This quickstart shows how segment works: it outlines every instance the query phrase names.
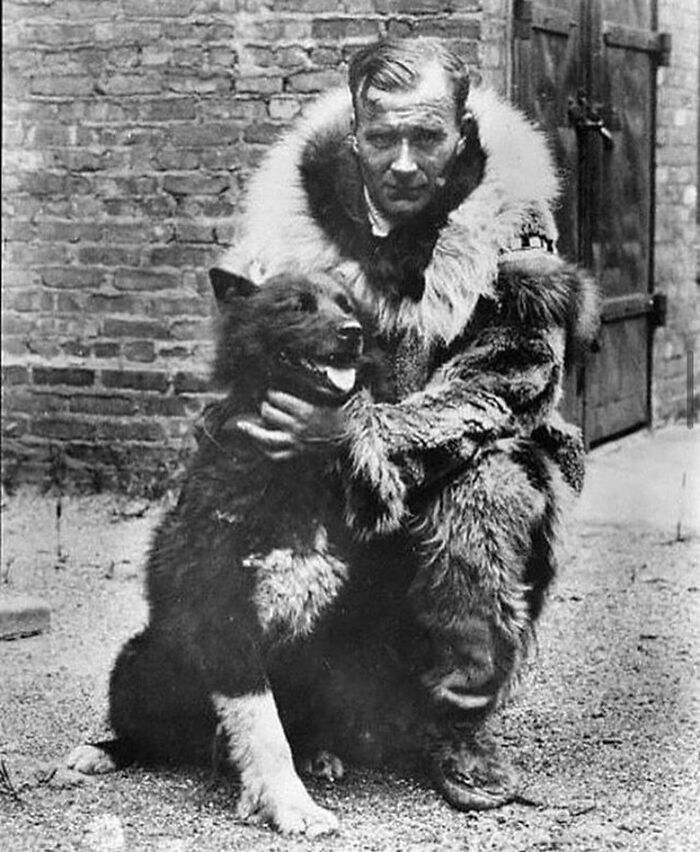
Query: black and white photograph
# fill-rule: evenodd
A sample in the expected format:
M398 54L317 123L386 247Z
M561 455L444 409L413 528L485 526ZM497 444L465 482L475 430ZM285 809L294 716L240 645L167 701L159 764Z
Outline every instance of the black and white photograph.
M0 584L0 848L9 852L200 852L320 850L332 852L692 852L700 847L700 81L700 6L691 0L2 0L2 464Z

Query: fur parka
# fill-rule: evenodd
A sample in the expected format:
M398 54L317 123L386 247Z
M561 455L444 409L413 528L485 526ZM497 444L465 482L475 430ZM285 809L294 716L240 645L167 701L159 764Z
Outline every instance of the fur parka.
M574 456L583 452L575 431L556 416L565 367L590 342L598 327L598 300L593 282L579 269L556 254L557 233L552 211L560 187L544 136L515 109L487 90L473 90L466 104L463 132L466 143L441 195L416 225L397 226L386 238L373 237L365 208L359 169L350 144L352 103L345 89L326 94L270 152L251 182L239 240L221 259L220 267L259 281L282 271L330 271L343 277L374 322L394 373L395 406L384 406L397 429L407 420L420 423L421 407L429 403L432 422L440 422L441 409L450 427L455 426L454 411L470 410L449 433L462 429L464 439L530 433L544 427L543 439L577 488L581 483L581 462L561 450L574 446ZM367 419L376 433L388 434L389 423L378 424L376 405ZM356 458L365 458L368 442L363 434L361 446L349 448Z

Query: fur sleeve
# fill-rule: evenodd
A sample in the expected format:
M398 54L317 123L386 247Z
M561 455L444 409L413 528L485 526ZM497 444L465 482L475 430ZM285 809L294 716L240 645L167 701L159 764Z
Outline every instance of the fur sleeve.
M452 346L450 357L434 374L424 389L395 404L373 403L368 395L358 395L348 407L347 449L353 473L354 491L347 494L351 526L384 533L396 528L404 517L407 485L422 485L425 470L423 463L434 450L441 450L453 459L466 460L481 443L509 435L551 434L547 424L558 422L557 410L566 360L570 360L591 341L598 327L598 298L590 279L574 266L548 251L531 251L510 253L499 269L495 299L487 301L475 318L476 329Z

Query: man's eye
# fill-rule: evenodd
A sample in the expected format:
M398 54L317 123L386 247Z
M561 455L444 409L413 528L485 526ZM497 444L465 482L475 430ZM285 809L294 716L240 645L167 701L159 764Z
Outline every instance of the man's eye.
M369 142L373 147L383 149L392 147L395 144L396 140L395 134L387 132L378 132L376 133L369 134L367 138Z
M442 131L429 129L421 129L415 133L413 139L415 144L424 147L430 147L440 144L444 139L444 134Z

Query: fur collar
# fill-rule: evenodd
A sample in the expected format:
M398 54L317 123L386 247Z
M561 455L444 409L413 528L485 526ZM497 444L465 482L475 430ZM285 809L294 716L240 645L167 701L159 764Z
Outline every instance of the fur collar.
M553 242L557 233L549 207L557 194L557 179L545 139L519 112L485 89L471 92L466 109L473 115L485 161L480 181L455 208L447 211L435 234L420 296L384 292L370 281L361 264L320 224L310 207L302 166L310 144L318 151L333 149L328 143L346 137L350 131L351 101L346 89L339 89L322 96L295 127L271 149L249 185L246 205L236 246L225 254L218 265L258 281L283 271L332 270L346 279L360 301L375 315L379 329L386 334L411 331L427 342L449 344L464 330L481 295L493 296L499 256L511 246L514 238L535 218Z

